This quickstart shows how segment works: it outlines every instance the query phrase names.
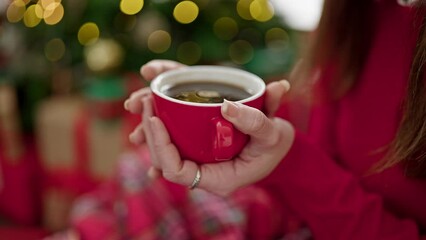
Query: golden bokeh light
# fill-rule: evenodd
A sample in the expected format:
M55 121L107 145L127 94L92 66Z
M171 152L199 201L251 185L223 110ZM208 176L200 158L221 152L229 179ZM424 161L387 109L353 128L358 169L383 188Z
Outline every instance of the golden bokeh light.
M54 2L45 7L42 6L44 10L43 17L44 18L50 17L53 13L54 14L55 9L61 5L63 4L60 3Z
M49 25L53 25L61 21L64 15L64 8L60 0L40 0L35 4L29 5L27 8L26 6L31 0L15 0L9 4L6 15L9 22L13 23L18 22L23 19L25 26L30 27L34 27L38 25L43 18L45 23Z
M286 47L288 44L289 40L289 36L287 32L284 29L276 27L268 30L265 34L265 42L268 47Z
M25 26L29 27L31 28L36 26L40 23L41 19L42 18L37 17L35 9L36 9L36 5L32 5L28 7L24 14L24 22Z
M201 47L195 42L190 41L180 44L177 50L177 59L181 62L185 64L190 65L197 63L200 59L202 55L202 51Z
M50 4L46 7L42 7L44 8L43 18L47 18L54 14L54 13L56 9L57 8L61 5L63 4L60 3L54 2Z
M106 39L100 38L97 42L86 47L85 48L84 53L87 65L91 71L98 73L107 73L115 70L120 67L123 61L124 55L124 51L119 43L112 39Z
M253 0L252 4L251 2L249 8L251 17L260 22L265 22L271 19L274 15L274 9L270 3L266 0Z
M54 38L47 43L45 47L45 55L48 60L54 62L58 61L63 58L64 54L65 54L66 48L64 43L61 39L57 38Z
M223 40L229 40L233 38L238 32L238 25L235 20L229 17L222 17L215 21L213 28L215 35L219 38Z
M190 1L183 1L181 2L175 6L173 13L174 18L180 23L184 24L188 24L192 22L197 18L199 13L199 9L197 5L194 2Z
M229 55L232 61L237 64L245 64L251 61L253 57L254 53L254 51L253 47L248 41L242 40L237 40L230 45L229 50Z
M147 43L148 47L152 52L157 53L161 53L165 52L170 48L171 42L171 37L169 33L163 30L158 30L153 32L149 35Z
M38 18L42 19L44 16L44 10L43 5L42 7L40 0L35 6L35 13Z
M89 22L84 24L80 27L80 28L78 32L78 40L82 45L86 45L94 43L99 39L100 33L98 26L94 23L93 22Z
M6 16L9 22L13 23L18 22L23 18L26 11L26 4L24 1L20 0L14 0L14 1L10 3L7 9Z
M44 14L43 13L45 23L49 25L54 25L61 21L64 15L64 8L62 4L60 3L52 3L45 9Z
M121 0L120 5L120 10L125 14L130 15L134 15L140 12L142 9L144 5L144 0Z
M243 19L247 20L251 20L253 19L250 12L250 6L253 1L254 0L239 0L236 7L237 8L237 12L239 16Z
M53 8L59 4L60 2L61 4L61 0L39 0L40 1L37 3L41 5L43 9L47 9L48 7L52 5L52 9Z

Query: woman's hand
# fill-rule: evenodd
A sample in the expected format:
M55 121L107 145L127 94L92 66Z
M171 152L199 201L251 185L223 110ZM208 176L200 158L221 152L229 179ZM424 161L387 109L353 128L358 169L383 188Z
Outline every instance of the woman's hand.
M175 145L171 143L169 135L160 119L153 115L152 98L148 90L140 90L132 95L126 103L126 109L134 113L143 112L142 125L136 128L130 137L133 142L139 144L146 141L150 151L153 167L150 171L151 176L161 175L170 181L187 186L192 184L199 168L201 177L198 187L219 195L226 196L241 187L254 183L267 176L279 163L285 156L291 147L294 137L294 130L290 123L282 119L276 118L269 118L259 110L240 104L228 101L223 104L221 110L223 117L232 123L236 128L250 136L249 142L239 155L234 159L227 161L210 164L203 164L198 166L195 162L181 159ZM267 85L265 105L268 116L272 116L279 106L281 98L289 88L288 81L279 81ZM149 72L152 78L163 70L172 69L166 66L179 67L183 66L176 63L157 61L148 63L141 70L143 76Z
M174 61L168 60L152 60L141 67L140 72L142 76L145 80L150 81L160 74L166 71L181 68L187 66L180 63ZM132 93L129 97L124 104L124 108L130 112L136 114L142 114L143 108L142 101L143 97L151 95L151 91L149 87L146 87ZM129 136L130 141L134 144L138 145L143 143L145 138L143 133L142 124L139 124L133 131Z

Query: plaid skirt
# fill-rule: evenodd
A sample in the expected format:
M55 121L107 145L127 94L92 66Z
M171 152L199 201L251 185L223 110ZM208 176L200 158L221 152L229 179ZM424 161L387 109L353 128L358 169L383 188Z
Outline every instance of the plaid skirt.
M117 240L131 240L135 239L146 240L244 240L248 239L259 240L279 239L284 240L304 240L311 239L311 234L308 228L298 219L287 216L283 216L280 203L276 201L264 190L253 186L242 189L229 197L223 198L200 189L189 190L161 179L152 180L146 175L149 164L149 156L146 150L141 149L137 151L128 152L122 155L118 162L114 179L103 185L95 191L80 197L75 203L71 213L71 221L70 231L55 234L48 239Z

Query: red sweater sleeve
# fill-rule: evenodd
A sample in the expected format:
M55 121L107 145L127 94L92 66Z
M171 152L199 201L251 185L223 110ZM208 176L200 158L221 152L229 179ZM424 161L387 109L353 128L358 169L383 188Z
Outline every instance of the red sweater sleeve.
M264 188L274 189L274 194L279 195L280 199L305 220L312 232L315 240L347 240L351 239L374 240L384 239L389 240L403 240L426 239L426 237L419 236L419 231L415 222L409 219L399 219L384 208L382 198L378 195L365 191L356 177L339 166L333 159L311 142L303 133L297 132L294 144L286 157L270 176L261 183Z

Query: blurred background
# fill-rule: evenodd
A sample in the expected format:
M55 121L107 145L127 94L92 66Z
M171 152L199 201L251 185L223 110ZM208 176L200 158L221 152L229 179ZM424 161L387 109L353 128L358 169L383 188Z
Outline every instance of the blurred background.
M70 221L70 213L75 199L100 187L103 183L114 180L117 175L117 163L126 153L138 151L128 141L128 135L141 119L124 111L123 103L130 93L149 84L139 76L139 67L153 59L172 59L189 65L208 64L226 65L244 69L260 76L267 82L286 77L300 54L304 51L307 36L316 28L321 12L322 0L201 0L183 1L177 0L0 0L0 236L19 236L14 239L31 239L68 228Z

